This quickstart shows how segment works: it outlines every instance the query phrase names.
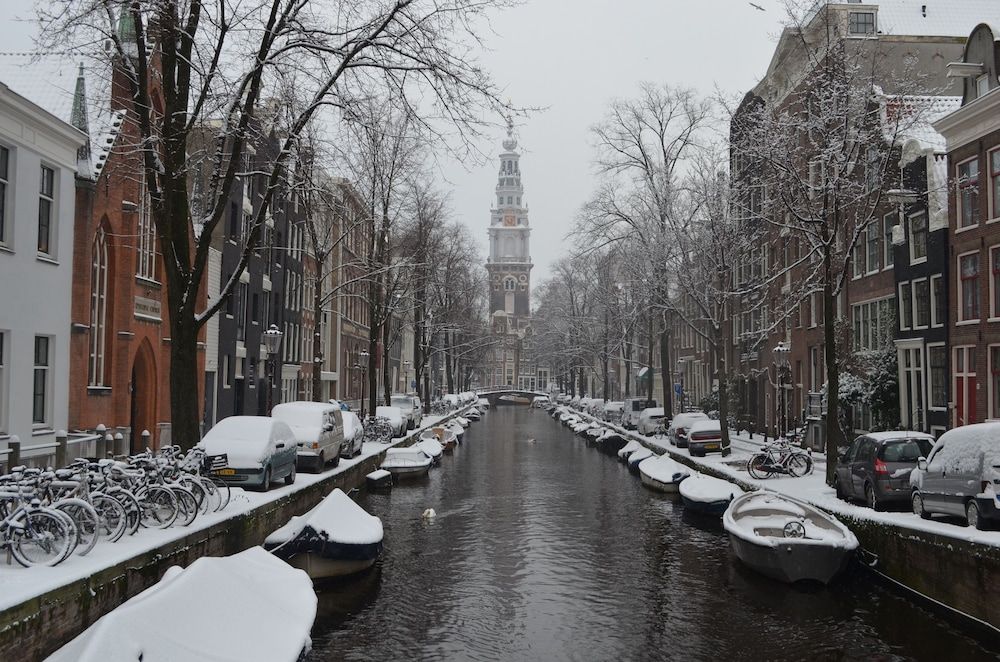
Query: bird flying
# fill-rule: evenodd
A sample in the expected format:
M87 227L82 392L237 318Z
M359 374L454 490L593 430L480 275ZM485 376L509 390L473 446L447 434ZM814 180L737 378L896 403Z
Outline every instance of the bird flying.
M766 11L765 8L759 5L752 2L747 3L752 7L758 10L762 11Z

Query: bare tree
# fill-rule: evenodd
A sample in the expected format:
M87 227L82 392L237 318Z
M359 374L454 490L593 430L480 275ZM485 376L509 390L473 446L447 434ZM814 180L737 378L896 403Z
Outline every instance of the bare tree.
M199 331L230 295L259 239L273 198L303 129L322 107L341 105L373 90L389 90L425 124L443 120L462 141L474 136L482 122L484 106L499 114L503 106L488 75L476 65L476 19L506 0L410 0L350 2L335 0L52 0L40 10L46 46L65 50L66 43L104 58L106 48L115 55L132 98L128 112L138 126L144 177L163 261L170 315L171 356L170 367L171 412L174 438L186 446L199 438L197 353ZM287 71L301 72L302 93L309 100L291 123L269 172L262 205L255 212L243 257L216 299L201 307L197 301L205 280L211 239L224 215L241 166L248 137L273 81ZM205 157L211 170L203 197L205 214L191 218L187 146L193 130L211 124L216 136Z

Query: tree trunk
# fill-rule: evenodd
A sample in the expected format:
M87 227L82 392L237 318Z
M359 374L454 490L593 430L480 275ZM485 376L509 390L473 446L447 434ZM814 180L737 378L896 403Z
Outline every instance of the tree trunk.
M731 442L729 434L728 411L728 390L727 365L725 355L725 342L723 330L723 323L713 327L713 341L712 346L713 362L716 367L715 378L718 383L719 419L722 438L722 454L725 458L731 454Z
M178 312L170 315L170 376L171 430L171 442L180 445L184 450L189 449L201 440L199 416L199 374L197 369L198 337L199 329L190 311L180 308L180 302L174 302L175 297L168 292L172 310ZM137 435L139 431L132 431Z
M669 333L667 325L665 324L660 336L660 349L661 379L663 384L664 400L663 405L665 413L668 417L672 417L673 407L673 395L671 379L671 367L669 351Z
M826 481L829 486L833 485L837 461L840 447L846 445L845 439L838 414L839 410L839 367L837 357L835 325L835 302L832 290L833 286L829 274L829 255L826 259L828 276L823 290L824 312L824 354L826 363L827 385L827 411L825 423L826 463Z
M382 364L382 375L384 403L388 407L391 403L391 395L393 384L390 379L391 373L390 345L391 325L391 317L383 324L382 333L383 359Z
M625 370L624 375L625 380L624 399L630 398L631 394L631 371L633 351L631 339L632 337L631 331L625 335L624 349L623 353L624 357Z
M653 363L654 345L653 324L652 315L650 315L648 321L648 325L647 329L649 342L647 354L648 371L647 376L648 380L647 389L647 400L652 401L653 399L654 374Z
M324 399L321 394L322 390L322 371L324 360L322 349L322 334L324 330L322 325L323 311L322 262L318 262L317 269L318 273L314 289L313 306L314 328L312 351L312 392L314 401L320 402Z
M444 354L446 377L447 393L455 393L454 384L454 370L452 352L452 339L451 332L445 330L444 335Z

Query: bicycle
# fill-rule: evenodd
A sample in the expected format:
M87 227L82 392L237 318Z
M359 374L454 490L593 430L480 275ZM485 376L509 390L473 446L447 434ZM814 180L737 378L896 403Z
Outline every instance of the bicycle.
M4 515L0 522L0 545L20 564L25 567L40 565L51 566L57 565L70 556L76 545L77 532L71 528L68 517L51 509L40 506L37 498L33 498L30 503L26 503L22 488L18 487L16 492L0 492L0 503L3 507Z
M364 429L365 441L384 444L388 443L392 440L393 430L391 423L386 417L368 417L364 425Z
M772 443L764 446L747 461L747 472L753 478L761 480L769 478L777 474L785 474L794 477L804 476L812 470L812 458L806 453L792 446L787 439L779 439Z

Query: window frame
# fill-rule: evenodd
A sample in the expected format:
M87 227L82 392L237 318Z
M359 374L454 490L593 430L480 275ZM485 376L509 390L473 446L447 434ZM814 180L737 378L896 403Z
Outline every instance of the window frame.
M981 284L978 282L981 275L981 261L979 258L979 249L958 255L956 259L957 278L956 299L957 315L955 325L964 325L980 323L982 311L981 306ZM975 298L976 316L967 318L965 316L965 294L964 289L966 280L975 280L977 289ZM977 268L975 277L963 277L962 272L962 267L963 259L974 255L977 257Z
M965 189L978 189L981 174L979 166L979 154L957 163L955 167L956 197L956 234L977 227L982 220L978 218L979 210L979 191L972 192L975 197L975 204L970 207L977 217L974 223L964 224L963 197ZM974 180L963 181L961 174L961 169L974 163L976 167L976 175Z
M880 245L881 237L881 230L876 223L870 223L865 231L865 244L866 274L869 275L877 273L881 270L881 257L883 252ZM873 246L875 255L873 260L872 250ZM875 267L871 268L874 260Z
M0 436L6 436L9 432L8 428L7 405L9 390L7 384L7 375L8 375L6 358L9 354L10 343L8 331L0 329Z
M989 258L989 312L988 321L993 322L1000 321L1000 244L995 244L987 247Z
M877 21L876 12L872 11L849 11L848 18L847 32L850 37L861 38L874 38L877 34ZM865 31L857 30L858 26L862 24L860 18L865 17L864 25L867 27L869 23L868 19L870 19L870 31L866 30Z
M991 223L1000 221L1000 146L988 151L986 160L987 168L987 176L989 179L989 185L987 193L988 197L988 216L987 223ZM994 159L996 159L996 163L994 167Z
M911 330L924 330L930 328L931 316L930 306L931 302L929 277L914 278L910 283L911 287ZM924 284L928 287L926 300L927 304L927 318L925 324L919 324L917 288L919 284Z
M949 394L948 392L949 374L949 366L948 362L949 354L947 345L943 342L929 343L926 345L927 351L926 366L927 364L927 387L928 391L926 403L928 411L947 411ZM941 350L941 354L944 358L943 375L945 392L944 395L944 403L940 405L935 405L934 394L934 364L932 358L933 350Z
M939 328L943 327L945 323L943 319L938 319L939 307L943 304L941 311L945 313L945 318L947 315L947 294L944 290L943 281L943 274L934 274L929 277L931 304L931 328ZM942 287L940 301L935 288L935 281L942 283Z
M56 244L56 194L57 186L56 169L42 162L39 168L39 178L36 235L36 250L38 255L50 258L54 258L56 254L55 248ZM43 216L42 212L43 203L47 203L47 212L45 220L45 238L44 249L42 238ZM46 192L46 180L50 186ZM46 173L51 175L47 180Z
M1000 357L1000 344L996 343L992 343L987 346L987 371L988 375L987 382L987 406L988 418L996 418L1000 417L1000 402L994 402L994 398L1000 397L1000 367L1000 360L994 362L994 352L996 351L998 360ZM994 404L999 405L994 408Z
M894 246L892 240L892 230L895 225L899 215L895 212L886 213L882 218L882 231L884 244L883 251L882 270L894 269Z
M960 345L952 348L952 385L951 400L955 403L954 412L955 419L953 423L957 426L972 423L978 416L976 409L976 398L978 390L975 360L975 354L977 347L973 345ZM967 389L963 388L964 400L960 405L957 398L958 392L958 384L960 379L973 385L974 390L971 398ZM967 417L960 425L957 421L960 408ZM961 354L963 358L963 367L960 373L957 368L958 362L957 357ZM971 372L969 366L970 362L972 364ZM970 410L970 404L972 416L969 416Z
M907 232L909 261L911 265L921 264L927 262L928 256L928 241L929 237L928 220L928 216L926 210L921 210L907 216ZM915 240L914 225L914 220L923 218L923 255L919 256L915 256L914 248L916 244Z
M10 228L8 226L7 219L10 207L9 202L9 192L11 181L11 167L12 149L0 143L0 246L8 247L12 244ZM13 226L12 222L9 226Z
M912 281L898 283L898 290L897 294L899 303L897 314L898 314L898 327L900 331L908 331L912 329L913 315L912 286Z
M32 430L51 429L51 383L52 353L53 337L44 335L35 335L33 346L32 412ZM39 359L39 341L44 341L44 364ZM42 379L41 392L39 392L39 375ZM39 405L41 405L41 415L39 415Z
M140 179L139 200L139 207L137 211L136 232L136 277L140 279L154 283L158 283L157 276L157 239L155 225L151 210L151 197L148 191L145 175Z
M92 243L91 280L90 340L88 362L88 387L107 387L107 324L108 320L110 256L106 232L103 227L99 226Z

